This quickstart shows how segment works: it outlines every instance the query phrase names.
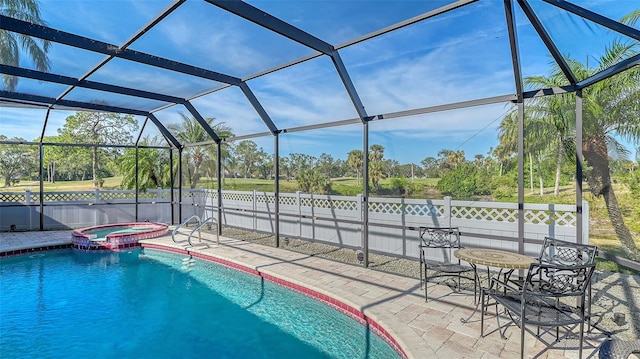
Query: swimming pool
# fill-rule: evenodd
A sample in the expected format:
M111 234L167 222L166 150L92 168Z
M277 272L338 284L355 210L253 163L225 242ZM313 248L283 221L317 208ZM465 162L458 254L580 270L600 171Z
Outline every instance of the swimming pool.
M399 358L398 354L384 341L356 321L317 301L264 280L211 262L160 251L147 249L143 251L97 253L66 250L3 258L1 262L2 294L0 298L0 358L120 358L124 357L153 358Z

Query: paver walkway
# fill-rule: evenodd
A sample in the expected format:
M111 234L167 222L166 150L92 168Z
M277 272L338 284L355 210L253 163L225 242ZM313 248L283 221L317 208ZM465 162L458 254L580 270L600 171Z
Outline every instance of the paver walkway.
M141 241L144 243L190 251L237 264L329 296L358 310L377 323L395 338L409 358L519 358L520 339L518 327L512 326L507 331L508 340L502 340L496 330L496 322L493 316L486 317L485 327L486 337L480 339L480 314L475 315L468 324L459 320L470 315L474 308L473 294L453 292L447 285L429 284L430 301L426 302L418 279L405 277L289 251L220 236L220 245L215 245L215 236L203 233L203 238L210 241L190 248L185 240L175 245L170 236ZM0 253L18 249L70 243L71 231L44 232L0 233ZM545 358L577 358L577 339L568 338L554 344L555 330L550 333L543 333L541 339L554 345L546 350L546 344L527 333L525 340L526 357ZM586 335L583 358L597 357L597 347L606 339L602 333L596 331Z

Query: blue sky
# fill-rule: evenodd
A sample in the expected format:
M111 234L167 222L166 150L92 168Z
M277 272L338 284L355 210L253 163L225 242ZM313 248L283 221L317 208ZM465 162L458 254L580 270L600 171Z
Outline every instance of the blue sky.
M502 0L483 0L446 14L340 50L341 56L368 114L377 115L513 93L514 89ZM157 26L131 45L132 49L243 78L313 53L310 49L267 31L201 1L187 1ZM440 149L463 150L470 159L476 154L484 154L497 145L497 128L503 115L511 109L509 102L370 123L370 143L385 146L385 156L406 163L418 163L427 156L436 156ZM277 127L283 129L356 118L357 114L329 58L321 57L250 81L249 85ZM441 6L449 1L254 1L250 3L336 46L373 31ZM41 5L42 16L50 26L119 46L168 5L169 1L100 1L42 0ZM115 59L93 74L88 79L139 89L190 97L221 85L213 82ZM531 5L536 9L562 52L593 65L615 34L540 1L534 0ZM290 133L280 136L281 155L300 152L318 156L323 152L343 160L351 149L362 149L362 125L350 125L319 130ZM192 100L201 115L226 123L238 136L264 132L266 127L238 88L232 87ZM523 76L545 75L550 69L550 57L524 16L517 10L518 35ZM40 136L45 111L0 108L0 132L8 137L19 136L30 140ZM52 72L75 77L83 75L105 57L61 45L53 45L50 53ZM66 99L83 101L104 101L123 107L143 106L145 110L157 109L161 103L76 88ZM574 2L616 20L639 5L637 0L588 0ZM23 92L37 92L54 98L67 87L23 80L17 90ZM186 109L176 106L155 113L164 124L175 123ZM70 112L52 111L45 135L54 135ZM273 151L273 137L252 139L267 152ZM148 126L145 135L155 136L159 133ZM33 67L27 60L20 66Z

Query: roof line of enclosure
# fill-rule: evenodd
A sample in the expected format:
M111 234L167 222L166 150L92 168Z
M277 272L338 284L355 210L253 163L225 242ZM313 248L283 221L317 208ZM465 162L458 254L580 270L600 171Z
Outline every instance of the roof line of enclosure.
M341 80L361 120L366 121L368 116L361 100L338 51L332 45L270 14L242 1L210 0L206 1L226 11L245 19L271 31L281 35L330 57Z
M458 8L471 3L479 1L480 0L458 0L458 1L424 13L411 18L372 32L341 44L334 46L334 50L340 50L358 43L365 41L425 20ZM322 56L325 54L317 50L317 52L269 69L257 73L249 76L242 79L243 82L247 82L271 73L279 71ZM231 85L225 84L210 90L206 90L187 99L193 100L230 87ZM149 111L154 112L160 111L172 106L171 104Z
M464 6L479 1L477 0L460 0L389 26L335 46L336 51L350 46L385 34ZM526 0L517 0L520 7L531 22L537 33L571 85L576 85L577 81L564 58L537 16L534 11ZM592 21L627 36L633 37L637 35L638 31L615 20L610 19L565 1L549 2L557 7L562 3L562 8L573 9L573 13ZM243 78L242 81L246 82L277 71L320 57L324 54L320 51L286 63ZM601 78L592 75L593 81L586 79L578 83L576 89L581 89L613 75L600 74ZM189 101L227 88L232 85L225 84L216 88L208 90L188 98ZM174 105L167 105L149 111L153 113L169 108ZM631 66L623 66L622 71ZM621 71L613 69L614 74Z
M480 99L471 100L448 104L432 106L371 116L372 121L397 118L452 110L505 102L517 102L517 95L509 94ZM596 74L582 81L578 85L534 90L523 92L524 99L555 95L575 91L607 78L632 67L640 64L640 53ZM43 102L38 101L43 98L24 94L2 91L0 97L8 99L13 102L44 107L54 99L48 98ZM359 118L349 119L310 125L281 129L282 133L300 132L310 130L354 124L360 122ZM263 137L272 133L267 131L259 133L230 137L221 140L225 142L229 142L252 138ZM101 110L111 112L116 109L107 109L104 105L92 104L86 104L93 110ZM57 103L62 106L85 108L84 103L76 102L70 103ZM215 141L205 141L191 144L184 144L185 147L215 143ZM121 109L127 113L134 110L126 109ZM158 123L158 128L165 127ZM174 144L176 148L181 147Z
M195 108L185 99L173 96L146 91L98 82L80 79L62 75L49 73L6 65L0 64L0 73L54 83L70 85L70 88L80 87L113 93L121 94L135 97L144 98L183 105L194 117L201 125L205 124L204 129L214 140L219 141L221 140L210 127ZM62 99L58 97L55 103L59 103ZM56 104L49 104L50 110ZM165 127L160 122L158 126Z
M411 116L491 104L503 102L517 102L517 95L510 94L480 99L465 101L449 104L432 106L371 116L371 121ZM560 94L575 91L603 80L627 69L640 64L640 53L596 74L582 81L578 85L533 90L522 93L524 99ZM0 91L0 97L19 104L32 105L45 108L56 99L4 91ZM280 130L283 133L297 132L352 124L360 122L359 118L350 119L296 127ZM71 102L66 100L57 104L62 106L112 112L117 108L108 108L104 105L85 103L75 101ZM273 133L263 132L248 135L229 137L221 140L227 142L251 138L263 137ZM207 141L185 145L190 147L194 145L210 144L216 141ZM118 108L123 113L130 113L135 110ZM0 70L7 68L13 68L6 65L0 65ZM160 129L165 127L158 121L157 125ZM171 140L176 148L181 147ZM145 116L147 113L134 113Z
M203 78L219 82L237 85L241 79L206 69L133 50L129 49L122 49L115 45L67 32L48 27L43 25L35 24L2 15L0 15L0 28L49 41L108 55L148 65Z
M42 25L38 25L0 15L0 27L8 30L62 44L109 55L109 58L93 69L95 71L109 60L115 57L123 58L128 60L208 79L239 86L261 117L269 129L274 133L278 131L276 127L249 88L238 78L186 64L109 44L104 42L50 28ZM193 106L184 100L178 102L186 107L211 138L220 142L220 139ZM117 92L115 87L108 89L103 86L101 90L111 92L122 93L136 97L146 97L139 90L127 89L123 87L119 87ZM141 36L144 32L148 31L151 26L161 20L157 19L140 31L134 38ZM163 14L176 7L171 7ZM94 81L92 85L97 85ZM146 95L151 94L147 91Z
M579 84L578 88L583 88L581 87L587 86L591 84L595 81L598 81L605 78L612 76L612 73L616 73L622 71L627 68L635 65L638 61L637 57L635 57L629 60L628 60L624 63L616 64L618 65L613 67L615 68L611 68L607 69L610 71L602 71L599 75L601 76L593 76L591 77L595 80L589 82L589 79L584 80ZM403 24L403 25L398 24L394 26L389 27L386 29L380 30L374 34L370 34L370 37L366 37L367 38L374 37L372 36L377 36L382 33L385 32L391 31L395 29L399 28L403 26L407 26L409 23L413 23L419 21L420 19L424 20L424 19L439 13L446 11L451 10L450 8L441 8L429 14L424 14L421 16L408 20L406 20ZM616 24L620 24L615 21L605 18L597 14L595 14L598 18L598 23L604 24L608 22ZM141 36L142 33L150 28L149 24L144 31L144 28L138 35L134 36L133 40L137 37ZM607 27L608 27L618 31L618 27L614 25L610 24L609 23ZM256 108L256 103L259 107L259 103L255 97L255 96L252 97L255 99L255 103L253 100L252 103ZM182 3L184 1L178 1L174 4L175 5L169 6L174 8L178 5ZM248 89L248 86L239 86L242 88L246 96L246 92L245 89ZM467 2L460 2L461 4L456 4L457 6L456 7L462 6L462 4L463 3L469 3L473 1L465 1ZM269 127L272 131L272 133L277 130L274 125L273 127ZM581 9L581 8L574 6L576 5L571 4L573 10L574 9L576 8ZM594 14L586 10L582 9L587 14ZM557 1L552 3L558 3L566 3L563 1ZM152 21L154 24L158 22L159 22L159 18L163 16L161 15L158 19L157 21ZM360 41L364 41L365 37L361 37L363 38L357 39ZM267 112L262 112L264 113L260 116L262 117ZM520 4L522 4L522 0L518 0ZM637 33L637 30L630 28L632 31L636 31ZM243 83L247 80L239 80ZM315 57L320 55L314 55L310 57ZM131 94L128 95L136 96L136 94ZM215 139L216 135L211 137ZM523 9L526 14L527 10ZM582 16L582 12L578 15ZM134 91L138 91L140 90L136 90L130 89ZM356 41L355 40L351 43L355 43ZM553 54L553 52L550 47L550 50ZM286 66L290 66L293 64L290 64ZM544 37L542 34L539 36ZM591 15L589 16L593 17L595 16ZM51 29L51 30L56 31L58 30L55 30ZM184 64L184 65L189 66L191 65L188 65ZM112 85L106 85L109 86L114 86ZM111 92L116 92L114 91L108 91ZM141 97L143 96L139 96L137 97ZM258 111L259 113L262 111ZM294 27L291 28L295 29ZM137 94L138 96L140 93ZM79 105L79 102L75 102L78 103ZM621 28L624 29L624 27ZM261 110L264 111L264 109ZM167 60L170 61L172 60ZM197 117L199 116L194 116Z
M413 116L481 106L517 101L517 95L513 94L508 94L478 99L470 100L447 104L419 108L410 110L406 110L375 115L371 116L370 121L388 120ZM290 133L349 125L361 123L358 117L349 119L283 129L281 133ZM523 93L523 97L526 99L573 92L576 90L576 86L566 86L562 87L550 88L540 90L528 91ZM222 142L231 142L245 139L263 137L269 134L265 132L225 138ZM185 145L187 147L213 144L213 141L204 141Z
M585 9L563 0L543 0L546 2L582 17L583 17L622 34L640 40L640 31L616 21ZM478 0L464 0L444 6L440 8L423 14L369 34L335 47L337 50L354 44L429 18L473 2ZM159 22L167 15L186 0L177 0L129 40L122 46L127 46L141 36ZM321 54L314 54L289 63L251 76L245 79L236 79L234 80L245 82L271 72L303 62L316 57L321 56ZM7 20L21 21L0 14L0 19L4 20L0 24L0 28L23 33L5 25ZM523 10L528 16L532 14L526 0L518 0ZM553 45L553 43L545 32L538 31L546 45ZM106 44L113 50L122 51L121 47ZM110 57L118 57L129 58L111 53ZM42 26L23 22L28 26ZM59 30L48 28L49 30L61 33ZM204 77L198 74L186 73L200 77ZM547 46L552 54L557 53ZM214 72L204 69L200 69L206 72L212 73ZM51 41L65 43L52 39L47 39ZM205 95L201 94L188 99L191 100L195 97ZM81 36L68 34L80 38L84 38ZM83 39L95 42L97 41L85 38ZM174 62L171 60L158 58L158 59ZM181 65L196 68L190 65L183 64ZM96 50L84 48L91 51L97 51ZM149 112L155 112L158 110L153 110ZM148 56L155 57L151 55L143 54ZM132 61L141 62L134 59ZM579 86L581 88L587 85ZM223 76L228 75L219 74ZM546 39L550 41L544 41Z
M56 98L1 90L0 93L0 98L5 98L28 103L35 103L46 104L50 106L55 106L57 105L65 107L85 109L104 112L119 113L142 116L149 118L154 122L163 136L172 144L177 148L181 147L180 143L175 138L160 122L155 116L155 115L145 111L101 104L69 100L59 100ZM47 107L48 112L52 107Z
M120 47L97 40L47 27L0 15L0 28L58 43L108 55L112 58L116 57L185 74L238 86L254 107L272 133L278 132L278 130L246 84L243 83L241 79L213 71L141 52ZM219 138L197 111L192 107L188 107L196 119L212 138L219 140ZM188 106L185 102L181 104Z
M111 144L102 144L80 143L54 142L44 141L46 142L24 141L20 141L0 140L0 144L10 145L14 144L27 145L41 145L48 146L71 147L87 147L110 148L123 148L156 149L160 149L164 150L173 148L168 146L148 145L124 144L115 145Z
M181 3L186 0L177 0L179 1L171 5L159 15L152 19L149 24L135 34L119 48L126 48L163 19L170 13L177 8L177 4ZM86 74L79 78L79 82L85 80L92 74L105 65L114 58L113 54L108 56L86 73ZM48 107L41 133L41 139L44 138L50 112L50 110L55 106L51 103ZM57 97L57 100L61 100L73 90L77 86L71 85ZM142 131L137 135L140 138ZM162 132L162 129L158 129Z
M545 2L567 11L605 27L616 32L623 34L640 42L640 30L634 28L618 21L606 17L602 15L589 10L564 0L542 0Z
M431 113L443 112L453 110L509 102L516 102L517 96L513 94L503 95L479 99L458 102L449 104L437 105L409 110L406 110L375 115L371 117L371 121L387 120ZM361 123L359 118L349 119L283 129L281 133L289 133L347 125ZM564 86L566 87L550 88L525 92L523 98L532 98L572 92L576 90L575 86ZM270 131L259 133L230 137L221 140L224 142L231 142L245 139L261 137L271 135ZM216 141L204 141L182 145L185 147L214 144ZM25 97L30 95L23 94Z
M571 70L568 64L551 38L551 37L545 29L540 20L536 15L534 11L526 0L517 0L520 7L531 23L537 33L550 53L562 72L572 85L575 85L578 81L577 79Z
M178 0L171 4L157 16L150 20L151 21L122 44L122 45L118 47L119 50L123 50L129 47L134 42L160 22L181 5L185 0ZM85 80L105 65L116 56L113 54L107 54L107 57L100 62L77 80L81 82ZM61 99L63 98L76 87L72 84L57 98Z

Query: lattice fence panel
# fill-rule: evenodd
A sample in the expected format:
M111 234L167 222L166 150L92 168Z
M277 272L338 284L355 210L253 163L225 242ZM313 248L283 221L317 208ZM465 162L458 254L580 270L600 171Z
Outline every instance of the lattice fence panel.
M25 202L26 200L26 194L22 193L0 193L0 202Z
M397 203L375 202L371 202L369 205L369 211L372 213L393 214L400 215L429 216L434 216L438 217L444 215L444 207L425 204L413 204Z
M289 205L293 206L297 205L297 198L295 197L282 197L282 195L279 199L279 203L282 205Z
M407 215L424 216L434 216L438 217L444 215L444 206L437 206L425 204L408 204L405 208L405 212Z
M99 192L99 196L100 200L106 201L113 200L120 200L135 199L135 193L131 192Z
M261 194L262 195L257 195L256 198L257 203L275 203L275 196L271 195L267 195Z
M253 195L250 193L246 194L236 193L223 193L222 195L224 200L236 201L253 202Z
M369 202L369 212L387 214L402 214L404 210L402 203L396 203L374 202Z
M453 218L472 220L492 221L501 222L506 222L510 223L517 222L517 210L512 209L498 208L474 207L452 207L451 211Z
M153 199L158 198L158 196L157 192L139 192L138 195L139 198L149 199Z
M561 226L576 226L577 219L574 212L564 211L536 210L525 210L524 215L525 223L536 224L542 224L546 225L553 224Z
M357 203L354 201L338 200L322 199L318 199L314 198L313 203L314 208L324 208L340 210L357 210Z
M66 192L64 193L45 193L44 196L45 201L49 201L53 202L58 201L95 201L95 192Z

